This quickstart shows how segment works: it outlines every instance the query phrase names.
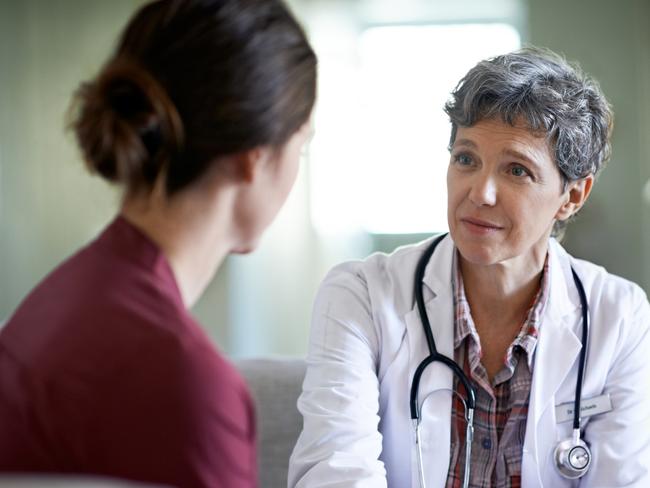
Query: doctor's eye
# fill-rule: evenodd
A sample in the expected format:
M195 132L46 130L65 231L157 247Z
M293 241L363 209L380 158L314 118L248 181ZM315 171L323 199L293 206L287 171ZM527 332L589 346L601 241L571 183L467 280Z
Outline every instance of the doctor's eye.
M459 153L452 156L452 161L460 166L469 166L473 164L474 162L473 158L468 154L464 153Z
M518 178L528 177L532 177L532 175L529 170L525 167L521 165L517 164L513 164L509 169L509 173L513 176L517 177Z

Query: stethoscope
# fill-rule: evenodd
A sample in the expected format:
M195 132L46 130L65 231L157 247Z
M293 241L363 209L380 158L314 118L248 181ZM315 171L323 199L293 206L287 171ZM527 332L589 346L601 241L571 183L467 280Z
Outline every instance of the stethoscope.
M464 398L455 391L452 392L459 396L464 407L466 426L465 459L463 477L463 488L469 488L471 452L474 430L473 426L475 403L475 391L469 379L458 364L448 357L438 352L424 303L423 292L423 280L425 269L438 245L447 234L442 234L428 247L418 262L415 275L415 295L418 309L430 354L419 364L414 373L410 394L410 411L415 433L420 487L425 488L424 472L422 458L420 432L421 416L418 395L420 380L425 369L432 363L438 362L447 366L462 384L467 394ZM590 448L581 438L580 426L581 422L580 414L581 396L588 338L588 305L582 283L572 266L572 275L579 294L582 312L582 345L580 353L574 404L573 431L571 437L560 442L555 448L554 455L556 468L563 477L570 479L580 478L588 471L592 458Z

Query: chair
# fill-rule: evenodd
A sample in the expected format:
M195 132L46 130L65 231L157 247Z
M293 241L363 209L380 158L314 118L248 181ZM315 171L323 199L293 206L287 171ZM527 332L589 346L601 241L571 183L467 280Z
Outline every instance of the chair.
M269 358L267 359L244 359L234 362L248 383L255 401L258 426L258 451L260 488L287 488L288 460L302 428L302 417L297 409L296 402L301 391L306 368L305 359Z

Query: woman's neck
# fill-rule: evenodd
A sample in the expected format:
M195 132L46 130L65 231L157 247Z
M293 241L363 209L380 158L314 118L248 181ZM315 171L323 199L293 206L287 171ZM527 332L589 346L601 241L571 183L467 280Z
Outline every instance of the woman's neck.
M185 306L189 308L193 306L208 285L221 263L233 246L233 239L231 211L234 195L227 187L216 193L193 190L182 192L171 199L167 198L160 183L150 193L125 198L121 211L122 216L148 236L162 251L170 263Z

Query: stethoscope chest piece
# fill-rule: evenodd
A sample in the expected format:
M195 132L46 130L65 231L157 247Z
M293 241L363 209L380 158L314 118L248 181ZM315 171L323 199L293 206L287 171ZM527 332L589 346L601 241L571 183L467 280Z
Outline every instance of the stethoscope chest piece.
M577 479L581 477L588 471L592 458L590 450L587 444L581 439L569 438L558 444L554 452L555 463L557 468L561 475L569 479Z

